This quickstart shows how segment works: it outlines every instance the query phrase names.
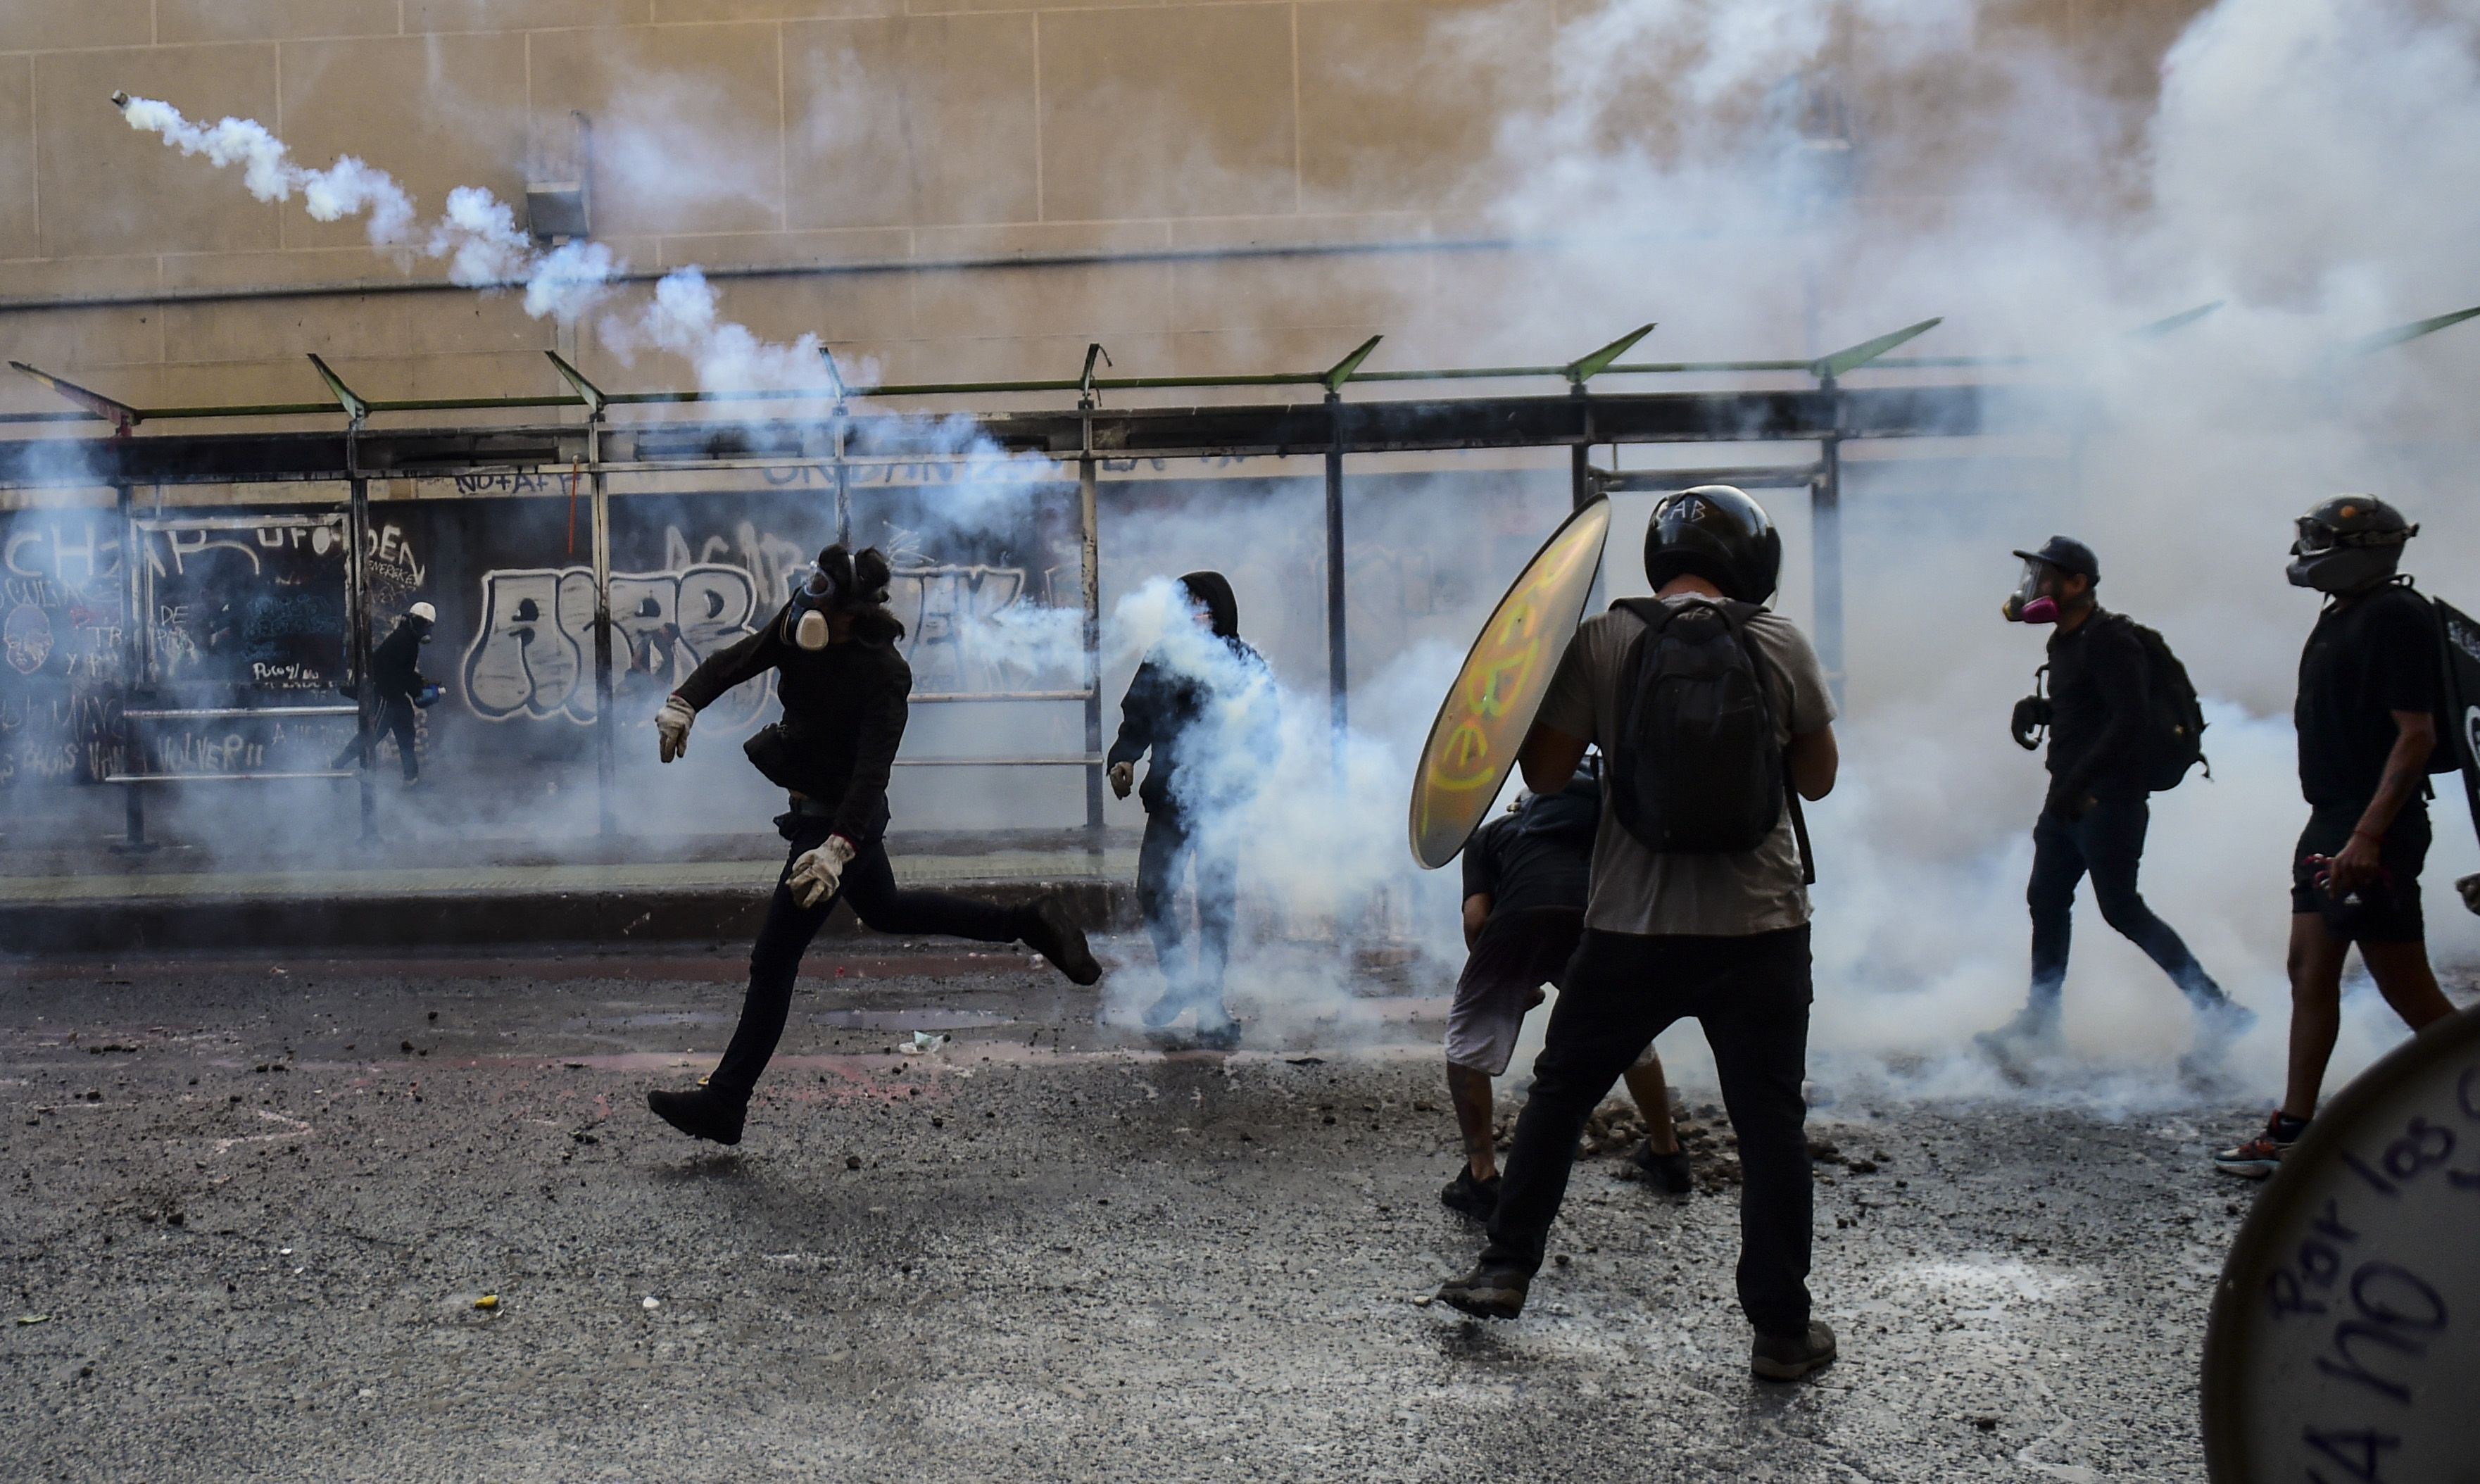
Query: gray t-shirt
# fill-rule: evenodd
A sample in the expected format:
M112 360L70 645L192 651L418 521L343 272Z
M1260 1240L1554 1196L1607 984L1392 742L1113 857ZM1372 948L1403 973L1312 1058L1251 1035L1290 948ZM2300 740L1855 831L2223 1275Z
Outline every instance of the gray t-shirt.
M1595 842L1587 925L1593 930L1640 935L1743 936L1797 926L1809 920L1810 908L1788 806L1769 839L1753 852L1723 854L1663 854L1652 851L1612 817L1613 791L1604 789L1602 819ZM1551 682L1536 723L1599 745L1608 753L1616 736L1623 664L1644 622L1621 608L1584 622ZM1809 639L1789 620L1768 612L1751 617L1744 631L1768 670L1779 742L1822 729L1834 719L1835 709L1826 678ZM1665 600L1674 604L1708 600L1684 597Z

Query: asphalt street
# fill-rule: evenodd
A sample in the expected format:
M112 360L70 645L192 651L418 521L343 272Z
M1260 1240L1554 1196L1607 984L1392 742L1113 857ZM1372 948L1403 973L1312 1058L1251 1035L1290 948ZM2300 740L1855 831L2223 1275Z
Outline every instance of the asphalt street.
M1731 1285L1737 1207L1711 1089L1685 1089L1711 1173L1695 1196L1657 1196L1610 1153L1584 1161L1526 1315L1485 1325L1422 1299L1478 1250L1477 1231L1435 1201L1459 1156L1433 1051L1442 1002L1373 995L1346 1041L1166 1055L1098 1019L1097 997L1009 955L820 955L737 1151L690 1144L644 1111L646 1089L693 1081L726 1038L738 997L736 957L78 964L0 969L0 1276L12 1291L0 1352L0 1422L14 1477L49 1479L728 1480L2202 1479L2194 1379L2209 1289L2251 1190L2200 1165L2233 1110L2170 1108L2105 1118L2005 1106L1846 1098L1816 1112L1819 1313L1842 1333L1842 1362L1802 1385L1754 1382Z

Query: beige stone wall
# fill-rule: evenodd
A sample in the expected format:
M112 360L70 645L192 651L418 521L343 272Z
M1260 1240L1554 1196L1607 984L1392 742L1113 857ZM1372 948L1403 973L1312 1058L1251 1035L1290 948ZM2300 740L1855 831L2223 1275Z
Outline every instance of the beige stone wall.
M254 203L237 179L124 127L105 99L116 88L169 100L193 117L251 116L277 131L308 164L353 152L397 174L432 212L452 184L479 184L511 200L568 145L572 109L594 120L596 232L638 267L969 262L992 267L735 281L726 310L773 337L814 330L892 380L1072 375L1087 340L1104 340L1124 374L1315 369L1381 330L1397 364L1469 361L1475 350L1563 359L1632 322L1615 315L1511 327L1491 312L1543 266L1524 250L1412 250L1335 257L1147 257L1191 249L1489 237L1502 229L1481 211L1511 167L1491 157L1499 117L1557 97L1563 82L1552 39L1594 0L1502 0L1486 47L1443 45L1436 25L1478 9L1467 0L1305 0L1296 3L1047 5L1041 0L8 0L0 6L0 302L276 286L347 286L322 297L0 310L0 355L39 364L142 405L320 397L302 351L318 351L375 397L556 391L540 354L556 337L503 295L357 296L349 286L439 273L375 255L354 223L318 224L294 205ZM1856 32L1835 53L1870 144L1862 199L1894 210L1932 209L1963 166L1986 167L1998 72L1884 65ZM2191 0L2015 0L1986 23L1991 39L2052 53L2103 102L2139 118L2160 52L2196 7ZM614 386L685 383L686 369L651 358L622 368L592 344L579 357ZM1632 100L1623 126L1658 141L1680 122L1658 87ZM0 410L54 405L15 378L0 384ZM1004 267L1021 255L1092 257L1071 266Z

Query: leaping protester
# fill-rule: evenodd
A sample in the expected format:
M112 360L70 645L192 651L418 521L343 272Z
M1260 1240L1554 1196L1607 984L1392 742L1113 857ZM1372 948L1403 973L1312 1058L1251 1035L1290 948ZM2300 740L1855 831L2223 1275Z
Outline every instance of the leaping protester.
M733 687L773 668L785 715L743 744L754 766L789 794L789 806L774 822L790 848L751 957L750 981L740 1019L720 1063L702 1088L649 1092L651 1109L685 1133L729 1145L740 1141L749 1096L781 1038L801 956L839 900L849 901L865 925L884 932L1028 944L1081 986L1101 976L1082 932L1054 895L1010 908L947 894L897 890L883 838L891 818L886 788L908 717L912 672L894 643L905 631L885 607L891 569L875 548L852 553L840 544L822 550L778 615L756 633L706 660L669 698L656 722L661 762L684 755L696 714Z

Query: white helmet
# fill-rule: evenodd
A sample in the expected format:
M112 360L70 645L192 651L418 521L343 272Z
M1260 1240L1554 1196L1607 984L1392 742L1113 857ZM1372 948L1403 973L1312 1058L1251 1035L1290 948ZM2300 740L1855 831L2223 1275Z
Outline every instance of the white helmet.
M435 624L437 620L435 608L429 602L415 602L407 611L407 616L430 624Z

